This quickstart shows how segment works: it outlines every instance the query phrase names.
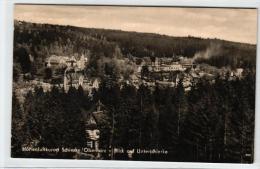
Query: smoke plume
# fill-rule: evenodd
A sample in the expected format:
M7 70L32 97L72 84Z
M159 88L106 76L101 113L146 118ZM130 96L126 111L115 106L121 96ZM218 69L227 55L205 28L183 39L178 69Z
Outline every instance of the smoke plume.
M195 62L199 60L207 60L213 57L221 55L223 53L223 49L221 44L219 43L210 43L210 44L207 48L206 50L200 51L196 53L195 54L193 58L193 62L194 60Z

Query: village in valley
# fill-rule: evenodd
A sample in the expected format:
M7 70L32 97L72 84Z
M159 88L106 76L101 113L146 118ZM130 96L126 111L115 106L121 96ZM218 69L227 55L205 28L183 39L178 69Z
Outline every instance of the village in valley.
M214 84L214 79L218 76L222 78L228 76L230 80L237 78L242 78L243 74L243 68L237 68L233 70L226 68L217 69L208 65L198 64L194 63L194 59L187 58L182 56L174 56L170 58L164 57L143 57L142 59L134 57L128 58L134 66L134 72L130 77L126 79L121 75L117 82L122 85L126 83L134 86L138 89L141 84L149 87L153 89L156 85L163 87L176 87L180 80L184 87L185 91L189 91L192 84L197 82L199 78L205 78L211 80ZM92 90L94 89L98 90L101 79L100 77L88 77L86 71L88 68L88 60L90 56L80 55L76 56L58 56L54 54L46 58L44 65L45 73L45 78L36 77L32 80L30 80L31 75L27 73L25 74L20 74L20 81L24 87L19 88L19 93L23 93L22 97L26 95L29 90L33 91L35 86L42 87L44 92L50 91L53 86L55 86L68 91L71 86L77 88L80 86L91 95Z

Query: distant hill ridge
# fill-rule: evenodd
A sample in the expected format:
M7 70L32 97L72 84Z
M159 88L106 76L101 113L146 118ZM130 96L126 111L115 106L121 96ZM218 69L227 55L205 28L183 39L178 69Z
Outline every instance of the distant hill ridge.
M50 29L56 27L71 28L77 29L94 30L98 32L100 31L100 32L104 31L108 32L127 33L139 34L143 36L154 36L161 37L165 38L165 37L169 38L173 38L177 39L182 38L195 39L206 40L223 41L221 42L233 43L238 45L241 44L248 45L254 47L257 45L253 44L247 43L232 41L215 38L204 38L192 36L191 35L187 36L182 36L184 37L178 36L174 36L162 34L146 32L128 31L126 31L118 29L105 29L99 28L81 27L69 25L62 25L56 24L58 25L43 23L36 23L24 21L20 21L15 19L14 22L15 27L18 26L27 26L28 29L28 26L32 26L40 28L45 26ZM32 28L34 27L30 27Z

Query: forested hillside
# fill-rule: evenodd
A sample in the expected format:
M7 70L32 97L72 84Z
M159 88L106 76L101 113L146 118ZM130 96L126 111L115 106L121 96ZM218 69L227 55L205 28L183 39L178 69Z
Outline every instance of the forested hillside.
M72 56L71 55L77 56L81 54L89 55L93 60L102 57L110 58L113 56L115 47L119 47L124 57L130 57L132 56L141 58L144 57L177 57L182 56L192 58L198 63L207 63L214 66L221 67L225 66L233 68L243 67L242 68L255 68L256 52L256 45L247 44L225 41L217 39L205 39L193 37L172 37L164 35L146 33L128 32L117 30L112 30L88 28L82 28L70 26L64 26L44 24L39 24L15 21L14 40L14 51L15 71L22 72L30 72L33 74L41 74L44 59L52 54Z

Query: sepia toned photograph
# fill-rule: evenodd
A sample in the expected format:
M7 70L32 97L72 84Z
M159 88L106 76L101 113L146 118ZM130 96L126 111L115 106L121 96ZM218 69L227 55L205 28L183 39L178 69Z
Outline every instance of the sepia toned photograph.
M256 69L257 27L257 9L241 8L216 8L117 6L62 5L35 5L15 4L14 11L13 71L12 115L11 138L11 158L103 160L182 162L239 163L253 163L254 152L255 104Z

